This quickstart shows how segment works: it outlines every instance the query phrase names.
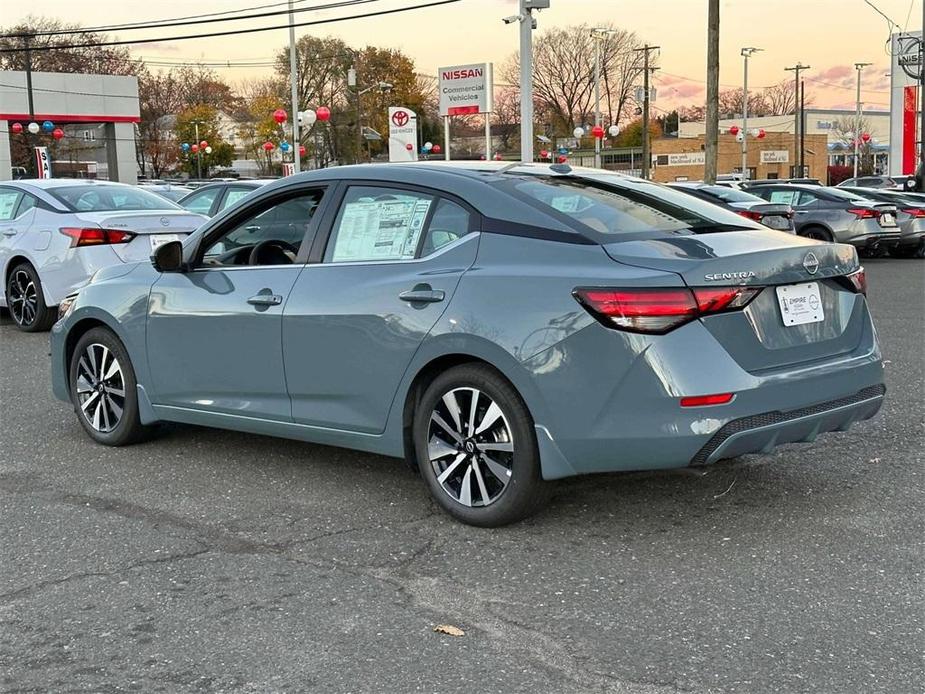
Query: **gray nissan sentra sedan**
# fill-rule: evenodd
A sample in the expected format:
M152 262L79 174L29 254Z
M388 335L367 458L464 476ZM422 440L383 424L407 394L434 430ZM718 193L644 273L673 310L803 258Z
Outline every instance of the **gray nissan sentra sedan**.
M354 448L410 460L444 509L466 523L493 527L522 518L541 505L553 479L594 472L699 466L840 430L877 413L885 392L880 352L865 298L865 277L853 246L813 241L773 230L659 184L566 165L422 164L339 167L284 178L227 208L183 241L158 246L151 260L103 269L77 294L64 301L52 333L53 388L59 399L72 403L83 427L99 444L122 445L138 441L159 421L183 422Z

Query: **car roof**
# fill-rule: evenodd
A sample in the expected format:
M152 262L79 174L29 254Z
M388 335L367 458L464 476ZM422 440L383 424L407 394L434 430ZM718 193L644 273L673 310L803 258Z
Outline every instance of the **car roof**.
M102 186L129 187L136 187L129 184L111 181L93 179L71 178L52 178L48 179L21 179L9 183L26 184L44 190L52 189L77 185Z

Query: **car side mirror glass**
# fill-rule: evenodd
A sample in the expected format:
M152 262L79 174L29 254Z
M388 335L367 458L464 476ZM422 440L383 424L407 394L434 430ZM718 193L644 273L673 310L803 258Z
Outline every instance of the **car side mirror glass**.
M183 247L181 241L172 241L161 245L154 251L151 257L152 264L157 271L162 272L181 272L183 269L183 259L182 255Z

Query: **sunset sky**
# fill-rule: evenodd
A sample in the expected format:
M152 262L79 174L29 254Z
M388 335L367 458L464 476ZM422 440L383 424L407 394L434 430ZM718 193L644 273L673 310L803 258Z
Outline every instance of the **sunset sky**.
M888 108L889 92L887 43L889 23L862 0L722 0L721 5L721 85L740 87L742 78L741 46L756 46L765 49L750 61L750 86L761 87L793 76L783 69L800 61L809 65L807 91L818 107L854 107L855 62L874 62L864 73L862 99L869 108ZM356 46L368 44L400 48L415 59L419 71L435 73L438 66L483 61L503 62L517 47L517 28L503 24L500 18L516 12L517 0L463 0L457 4L380 18L364 19L297 30L298 34L335 35ZM659 90L657 108L668 109L681 104L703 104L704 97L706 25L706 0L552 0L552 9L538 13L538 33L549 27L581 23L609 22L636 32L642 40L662 46L655 85ZM272 0L161 0L156 3L103 1L90 3L59 0L45 0L37 6L43 15L91 26L177 17L272 4ZM136 47L135 54L164 61L268 60L288 41L286 29L221 39L171 40ZM874 0L874 4L901 28L921 29L923 0ZM414 3L418 0L384 0L370 5L300 14L298 21L362 13L371 7L386 9ZM29 3L4 2L0 8L0 25L5 27L24 19ZM271 68L255 66L219 70L228 81L258 76ZM120 33L120 38L175 35L180 29ZM253 26L282 24L280 17L255 20ZM227 23L210 27L226 29L242 25ZM299 6L322 4L322 0L307 0ZM210 29L184 28L183 34Z

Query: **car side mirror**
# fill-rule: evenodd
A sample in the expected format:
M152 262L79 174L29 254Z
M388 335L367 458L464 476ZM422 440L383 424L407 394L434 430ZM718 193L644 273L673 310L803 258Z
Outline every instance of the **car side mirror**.
M183 247L181 241L171 241L161 245L151 254L151 261L154 268L159 272L180 272L184 269L182 253Z

